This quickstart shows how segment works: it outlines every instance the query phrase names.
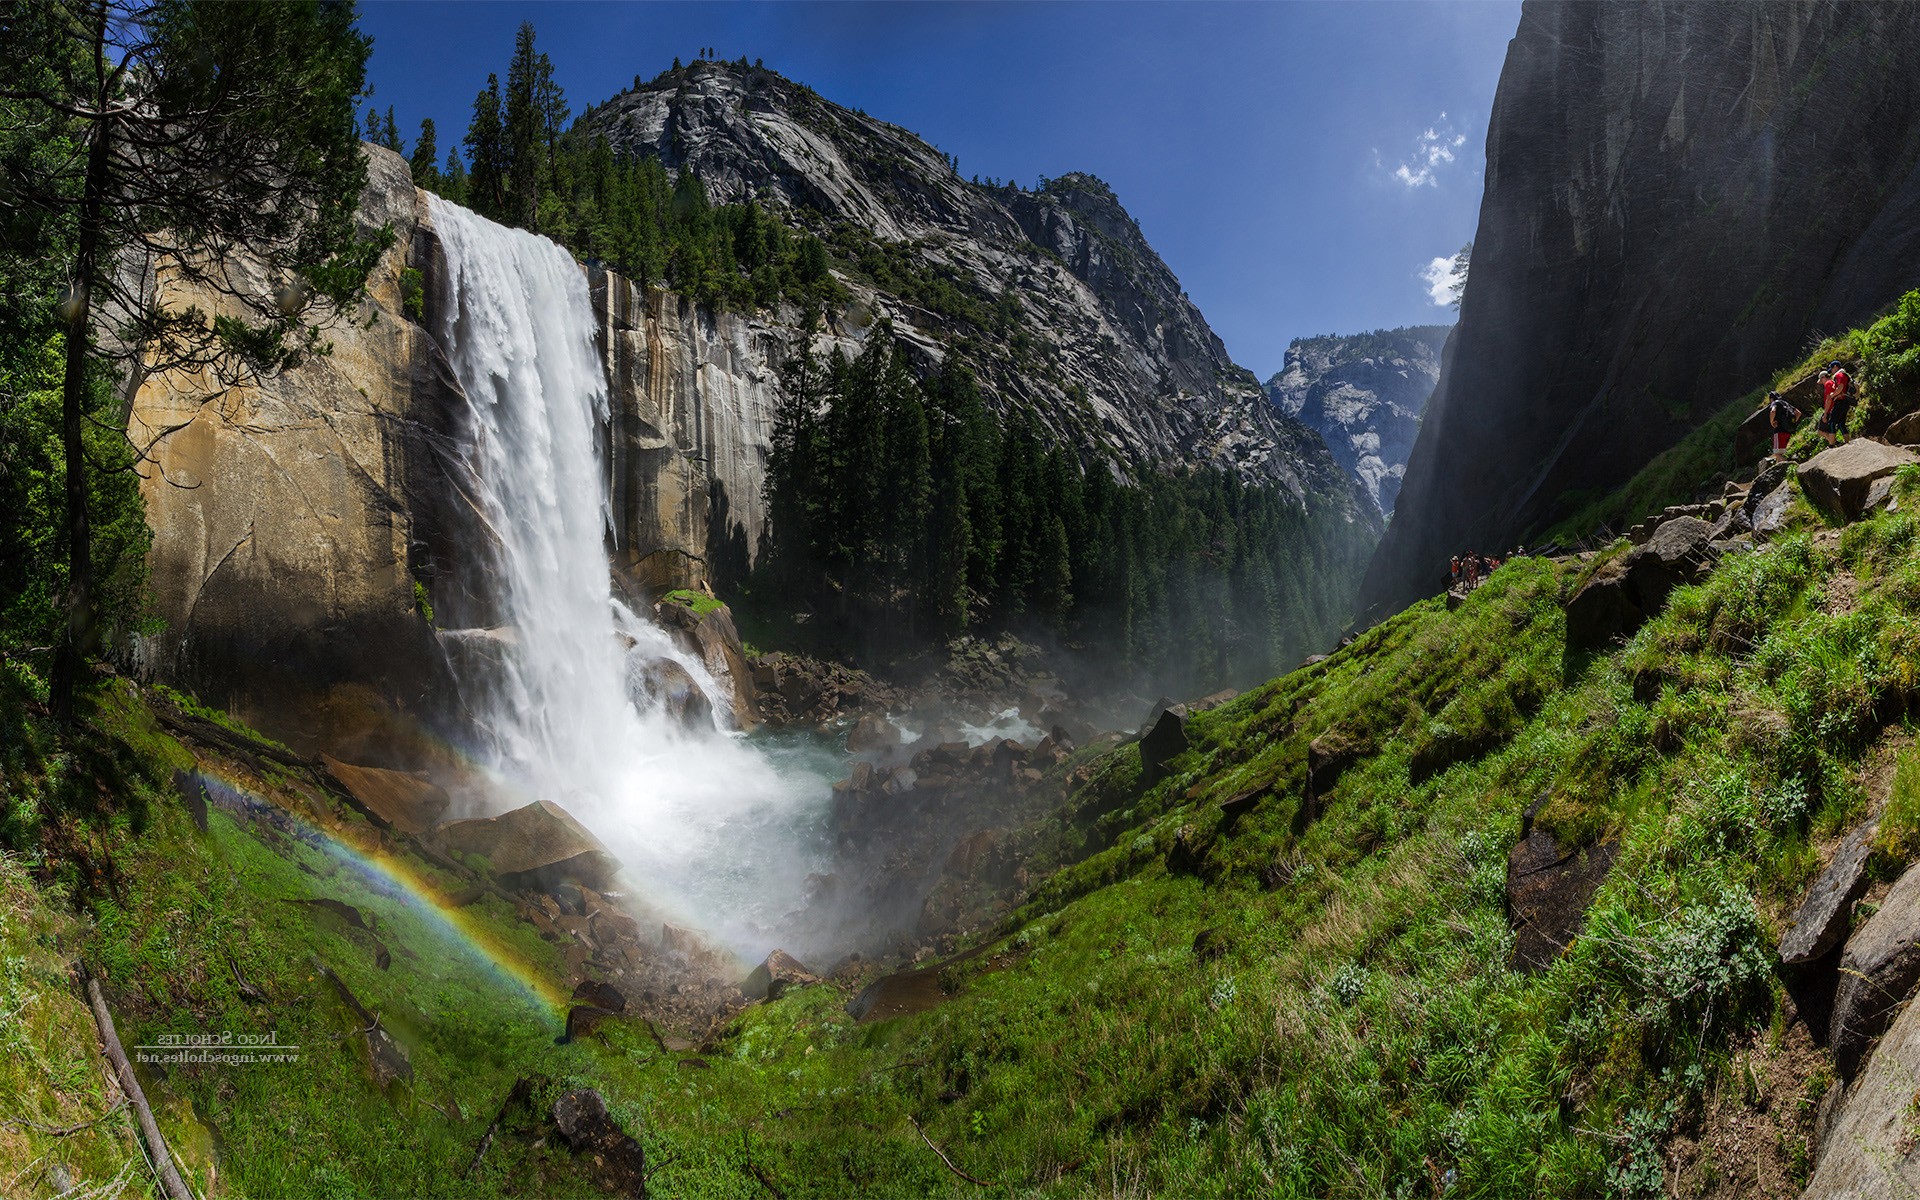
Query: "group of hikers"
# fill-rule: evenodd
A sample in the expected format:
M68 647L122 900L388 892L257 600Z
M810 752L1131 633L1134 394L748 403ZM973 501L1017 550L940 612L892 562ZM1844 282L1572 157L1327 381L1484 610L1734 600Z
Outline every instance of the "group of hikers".
M1450 588L1457 589L1463 586L1469 590L1475 588L1503 564L1506 559L1469 551L1466 555L1454 555L1450 562ZM1519 555L1521 551L1515 550L1512 555Z
M1842 441L1845 423L1854 395L1851 377L1837 358L1820 371L1818 380L1822 395L1822 411L1817 428L1830 447ZM1769 426L1772 432L1772 451L1768 460L1774 463L1785 462L1785 453L1796 426L1804 415L1775 390L1768 395Z

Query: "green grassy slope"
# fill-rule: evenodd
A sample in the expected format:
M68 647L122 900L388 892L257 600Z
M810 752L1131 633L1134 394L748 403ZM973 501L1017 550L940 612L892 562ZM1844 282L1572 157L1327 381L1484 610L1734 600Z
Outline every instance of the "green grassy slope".
M1920 518L1896 512L1838 533L1805 512L1800 533L1724 564L1618 652L1568 652L1561 607L1578 565L1513 561L1454 612L1429 601L1377 627L1334 656L1192 720L1195 743L1158 785L1142 787L1136 748L1099 757L1061 815L1020 833L1035 868L1061 860L981 954L942 972L948 1002L919 1015L859 1025L844 1011L855 983L826 983L747 1010L705 1054L666 1052L635 1023L556 1047L556 1017L346 863L284 831L216 809L203 835L157 784L184 752L149 723L133 690L116 684L98 699L97 726L134 765L122 782L146 818L109 820L97 836L119 882L93 895L78 950L106 975L129 1043L181 1026L275 1033L308 1049L300 1066L207 1067L155 1079L156 1103L203 1186L242 1195L400 1194L587 1193L585 1168L554 1145L502 1138L466 1173L506 1092L521 1075L593 1084L647 1148L663 1195L904 1195L990 1192L1333 1196L1655 1194L1664 1143L1696 1137L1736 1092L1772 1115L1780 1177L1805 1170L1807 1120L1822 1074L1747 1086L1795 1035L1770 960L1780 919L1817 867L1817 847L1865 810L1865 773L1920 681ZM1568 843L1617 842L1621 856L1571 950L1542 975L1513 973L1504 895L1505 854L1536 797L1540 822ZM410 1048L416 1079L388 1095L374 1088L347 1013L314 969L327 962ZM1307 744L1333 734L1360 752L1310 822L1301 811ZM468 911L533 974L558 975L552 950L490 901ZM353 845L379 840L288 781L261 780L259 790ZM369 913L393 964L379 970L364 938L294 899L338 898ZM1888 819L1878 870L1892 871L1916 848L1911 802ZM1230 825L1217 802L1259 787L1271 793ZM244 1002L225 956L272 999Z

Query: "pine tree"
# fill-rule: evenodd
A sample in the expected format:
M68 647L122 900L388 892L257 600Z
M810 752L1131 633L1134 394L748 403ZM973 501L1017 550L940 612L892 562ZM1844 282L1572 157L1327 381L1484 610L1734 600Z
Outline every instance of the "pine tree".
M61 720L71 719L75 685L99 635L89 494L94 468L82 434L100 370L121 374L136 360L144 371L226 381L288 366L323 348L321 325L357 304L381 245L355 237L355 213L366 176L355 112L370 44L355 28L352 6L317 3L194 3L187 0L103 0L85 5L19 4L0 6L0 45L7 46L7 104L0 107L0 139L59 136L78 150L31 177L9 175L0 194L0 214L27 207L71 221L64 326L60 441L66 505L67 627L56 650L49 701ZM245 244L267 286L239 286L222 269L224 248ZM169 262L172 286L155 295L119 266L137 258ZM220 319L171 304L201 288L223 293Z
M393 108L389 106L386 111L379 135L375 140L380 145L398 154L405 154L404 145L398 131Z
M489 74L487 87L477 94L473 107L473 115L464 141L470 166L467 189L469 206L486 217L500 219L506 215L508 155L502 121L500 89L497 75Z
M465 205L468 201L469 183L465 166L455 149L449 148L440 176L440 194L452 202Z
M438 193L443 191L443 183L438 166L438 154L435 124L431 117L421 120L419 132L410 160L411 173L415 186Z

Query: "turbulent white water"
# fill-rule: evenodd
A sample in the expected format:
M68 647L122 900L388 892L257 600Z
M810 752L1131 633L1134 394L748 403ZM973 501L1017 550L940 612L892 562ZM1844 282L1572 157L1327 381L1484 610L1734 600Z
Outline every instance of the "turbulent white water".
M472 407L461 455L477 510L496 540L489 573L511 636L498 639L485 676L468 682L468 703L490 743L482 752L501 783L528 798L554 799L589 827L623 861L647 900L710 931L747 957L770 948L785 914L800 907L807 873L826 869L821 825L827 784L815 769L790 757L779 770L769 758L718 728L689 732L652 702L640 680L651 661L674 659L725 709L701 661L682 652L663 631L615 600L605 547L611 513L602 432L608 419L608 388L594 344L595 322L583 273L567 252L547 239L496 224L430 196L447 272L442 342Z

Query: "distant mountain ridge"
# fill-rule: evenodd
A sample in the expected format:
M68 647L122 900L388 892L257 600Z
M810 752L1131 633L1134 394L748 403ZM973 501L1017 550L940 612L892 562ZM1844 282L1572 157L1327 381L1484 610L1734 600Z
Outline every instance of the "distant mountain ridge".
M1249 480L1281 482L1302 501L1367 525L1377 516L1317 435L1267 402L1256 377L1237 364L1107 185L1088 174L1065 174L1033 190L968 182L944 154L906 130L825 100L812 90L758 66L704 61L672 70L587 111L581 119L620 152L658 157L669 169L692 168L715 201L758 200L825 238L840 262L836 272L856 298L850 310L888 319L924 362L959 353L980 376L996 404L1027 406L1054 435L1111 457L1122 469L1156 463L1214 466Z
M1417 326L1345 336L1331 335L1297 339L1288 346L1283 369L1269 379L1264 387L1273 405L1320 433L1339 465L1352 474L1382 514L1391 514L1418 430L1420 416L1439 378L1441 353L1452 326Z

